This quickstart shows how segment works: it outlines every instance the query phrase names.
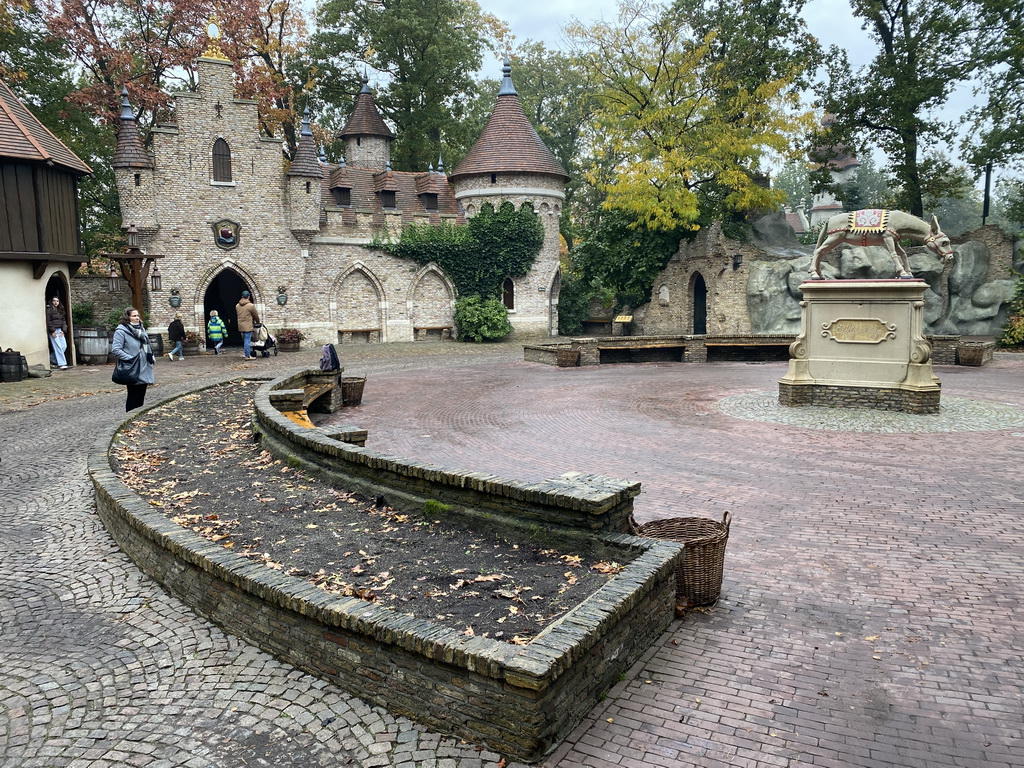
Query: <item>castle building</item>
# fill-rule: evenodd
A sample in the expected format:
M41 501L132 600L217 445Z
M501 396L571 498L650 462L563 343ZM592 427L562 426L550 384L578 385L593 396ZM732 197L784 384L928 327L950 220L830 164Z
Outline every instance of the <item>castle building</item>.
M856 180L861 163L852 150L843 144L827 148L819 148L815 154L829 158L827 164L834 184L844 186ZM808 230L816 230L832 216L844 210L844 205L832 192L822 191L814 195L808 218ZM833 115L826 115L822 121L822 126L826 128L834 122Z
M256 101L234 98L232 64L212 46L198 62L199 91L175 94L175 122L153 128L151 150L144 149L127 96L122 95L122 124L113 161L125 225L135 224L147 254L161 255L162 290L150 290L151 324L157 329L179 311L187 327L202 332L210 312L216 308L229 327L229 343L239 343L234 306L247 289L269 329L298 328L314 343L393 342L448 337L452 330L456 290L451 278L435 264L419 265L371 247L375 236L385 232L395 239L409 223L463 223L487 203L531 203L545 228L544 244L529 274L505 281L504 299L516 335L554 335L557 331L557 305L560 281L558 224L568 176L528 122L511 79L509 63L489 123L468 154L449 177L441 164L421 172L399 172L390 168L390 147L395 135L382 118L365 80L343 132L344 160L332 165L319 160L306 113L293 162L283 160L281 140L260 135Z

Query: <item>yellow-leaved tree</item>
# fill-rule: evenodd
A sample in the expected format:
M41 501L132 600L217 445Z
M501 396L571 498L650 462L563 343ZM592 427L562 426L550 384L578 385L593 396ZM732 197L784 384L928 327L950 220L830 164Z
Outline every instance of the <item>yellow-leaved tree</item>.
M589 178L604 194L603 208L625 214L639 227L662 231L698 229L702 221L777 207L784 196L767 188L764 172L772 158L792 156L797 138L813 125L812 115L800 107L799 85L813 58L790 50L768 67L758 67L758 76L748 77L737 64L743 55L762 63L767 52L755 40L736 34L745 21L736 15L733 29L728 26L726 11L747 13L743 6L780 5L742 0L705 3L685 0L669 6L646 0L622 0L617 22L571 27L568 31L576 46L579 64L599 89L593 132L594 169Z

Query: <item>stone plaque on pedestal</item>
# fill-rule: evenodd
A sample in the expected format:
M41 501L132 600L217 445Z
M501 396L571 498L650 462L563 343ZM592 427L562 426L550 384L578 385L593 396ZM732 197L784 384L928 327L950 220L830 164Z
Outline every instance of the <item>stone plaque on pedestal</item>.
M925 282L918 280L817 280L803 283L800 288L803 294L801 332L790 348L789 369L779 384L779 402L786 406L860 407L928 414L939 411L940 384L932 369L930 345L923 335L923 318Z

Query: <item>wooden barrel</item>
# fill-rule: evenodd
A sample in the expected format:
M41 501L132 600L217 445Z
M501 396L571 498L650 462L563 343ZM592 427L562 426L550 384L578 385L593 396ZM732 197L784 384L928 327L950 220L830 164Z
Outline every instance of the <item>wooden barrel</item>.
M22 366L22 362L24 359L18 351L9 350L5 352L0 352L0 381L7 382L15 382L22 381L24 377L24 372Z
M79 359L79 364L100 365L105 364L110 350L110 340L108 331L104 328L95 327L76 329L75 333Z

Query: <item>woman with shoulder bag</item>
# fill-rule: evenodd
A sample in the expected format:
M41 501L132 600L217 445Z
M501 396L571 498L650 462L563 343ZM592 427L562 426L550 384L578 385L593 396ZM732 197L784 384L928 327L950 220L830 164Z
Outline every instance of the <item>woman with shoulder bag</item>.
M150 345L148 334L143 326L139 310L133 307L128 307L123 312L119 324L114 332L111 349L116 358L115 369L111 379L115 383L125 385L127 389L126 412L142 406L144 402L147 386L154 383L153 368L154 358Z

